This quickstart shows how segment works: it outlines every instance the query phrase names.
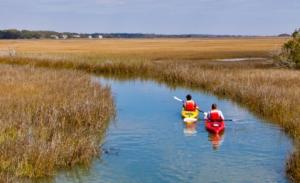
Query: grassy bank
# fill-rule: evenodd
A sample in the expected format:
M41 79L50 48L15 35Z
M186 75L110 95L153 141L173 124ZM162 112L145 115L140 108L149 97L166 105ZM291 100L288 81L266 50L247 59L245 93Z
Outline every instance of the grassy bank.
M99 145L106 128L109 119L114 112L114 108L109 88L101 87L95 83L91 83L89 75L71 71L59 70L61 71L51 71L44 69L33 68L28 66L23 67L15 66L1 65L0 70L0 148L1 152L0 159L0 180L5 182L16 181L16 177L27 177L34 178L53 175L56 169L72 167L77 164L89 165L92 158L98 155L99 151Z
M81 51L72 51L74 45L80 45L77 43L63 42L60 48L60 43L56 42L55 48L51 47L48 51L41 51L37 54L34 48L29 49L24 45L22 49L28 49L28 50L22 52L22 58L0 58L0 63L16 64L21 65L33 65L39 67L64 68L85 71L90 73L118 75L122 77L139 77L152 79L170 84L178 84L205 90L220 96L229 98L247 107L256 114L277 124L295 141L295 152L289 159L287 165L287 172L291 180L296 181L300 181L300 108L300 71L274 68L272 64L267 57L273 49L279 48L285 39L258 39L247 40L243 39L231 40L211 40L205 40L205 44L200 41L194 40L180 40L174 43L162 41L161 47L158 40L135 40L131 42L121 40L120 43L113 39L111 47L96 47L91 43L91 52ZM221 62L210 61L217 58L246 57L266 57L265 61ZM45 46L41 41L42 46L47 47L47 42ZM184 51L178 51L181 47ZM69 47L65 45L70 43ZM56 52L55 49L61 49ZM53 53L50 49L54 49Z

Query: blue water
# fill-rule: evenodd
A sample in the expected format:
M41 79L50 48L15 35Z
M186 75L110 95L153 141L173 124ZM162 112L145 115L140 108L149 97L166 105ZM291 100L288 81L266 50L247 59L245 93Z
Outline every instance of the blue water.
M78 168L72 171L59 173L55 178L56 182L135 183L166 182L164 183L183 182L231 183L287 182L284 169L286 159L292 147L291 142L277 126L264 122L231 101L219 99L211 95L182 88L171 89L165 85L161 85L151 81L122 81L100 78L92 78L102 84L110 85L115 99L117 110L117 119L111 123L103 143L103 152L100 158L95 160L88 170ZM233 122L227 122L224 134L219 136L212 136L205 130L203 120L193 125L185 126L180 116L181 103L173 99L173 96L183 97L188 93L192 94L202 110L207 111L212 103L217 103L227 119L233 119Z

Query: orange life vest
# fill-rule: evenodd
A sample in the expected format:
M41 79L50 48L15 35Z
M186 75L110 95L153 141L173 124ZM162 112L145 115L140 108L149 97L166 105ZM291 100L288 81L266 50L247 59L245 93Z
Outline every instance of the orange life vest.
M184 106L186 111L195 111L197 106L195 102L193 100L190 100L186 101Z
M218 111L211 111L209 115L209 120L212 121L222 121L222 117L220 116Z

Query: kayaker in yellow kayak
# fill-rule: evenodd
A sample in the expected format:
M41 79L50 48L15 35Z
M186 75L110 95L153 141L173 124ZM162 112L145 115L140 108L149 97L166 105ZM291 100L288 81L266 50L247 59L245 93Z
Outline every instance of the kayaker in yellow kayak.
M183 106L184 110L187 111L194 111L198 109L198 107L195 101L191 99L193 98L192 97L189 93L186 97L186 101L184 101Z

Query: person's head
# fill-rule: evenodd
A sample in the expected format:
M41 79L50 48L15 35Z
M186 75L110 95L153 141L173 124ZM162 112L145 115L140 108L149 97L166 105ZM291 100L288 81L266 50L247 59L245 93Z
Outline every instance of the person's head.
M213 110L217 109L217 104L214 103L214 105L213 103L211 107L212 109Z
M191 100L192 98L192 97L189 93L186 97L187 100Z

